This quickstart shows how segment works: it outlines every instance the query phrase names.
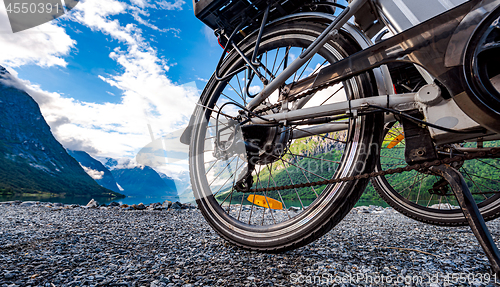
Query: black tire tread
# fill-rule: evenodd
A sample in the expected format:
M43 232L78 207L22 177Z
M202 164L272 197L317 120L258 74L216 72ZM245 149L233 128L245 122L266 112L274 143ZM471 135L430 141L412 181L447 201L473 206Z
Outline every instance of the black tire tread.
M278 253L300 248L314 241L327 233L345 217L358 201L365 189L370 179L361 179L356 182L348 194L345 195L346 201L336 211L331 213L327 220L315 226L306 234L298 238L291 242L282 243L278 246L267 247L249 246L232 239L217 228L211 220L206 220L213 229L225 240L234 245L244 249L269 253ZM375 125L371 128L365 128L365 132L369 132L366 140L371 140L371 142L378 142L382 135L382 129ZM378 151L373 150L365 156L366 166L365 171L370 172L374 168L377 161ZM204 203L197 199L197 202L201 212L205 218L210 218L209 211L205 210ZM371 79L370 88L375 92L374 85L373 75L370 74ZM299 25L318 25L317 23L305 22L301 21ZM348 35L344 35L349 43L353 44L353 40ZM197 182L191 177L191 183L193 187L197 187ZM376 116L372 119L382 122L382 117ZM205 89L212 89L207 86Z
M341 210L341 216L334 216L330 218L327 222L323 224L316 230L309 235L305 237L299 239L284 246L280 248L256 248L254 247L250 248L235 241L227 237L222 233L212 226L213 229L224 239L234 245L238 247L246 250L257 251L274 254L275 253L280 253L288 251L297 249L301 247L305 246L323 236L333 229L350 211L354 206L357 202L362 193L361 191L358 197L351 197L349 204L344 204Z
M420 216L413 212L410 212L406 209L401 207L401 205L396 203L388 196L387 196L386 192L384 188L380 186L376 180L371 180L372 185L385 202L389 204L393 208L400 213L412 219L425 223L438 226L467 226L469 225L467 221L464 216L463 221L441 221L431 220L424 216ZM500 217L500 205L495 209L493 209L493 213L491 210L487 215L483 215L485 221L489 221Z

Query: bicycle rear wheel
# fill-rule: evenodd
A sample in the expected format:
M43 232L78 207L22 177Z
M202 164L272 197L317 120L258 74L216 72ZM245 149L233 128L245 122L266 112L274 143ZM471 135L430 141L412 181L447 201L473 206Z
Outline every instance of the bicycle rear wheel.
M238 115L242 109L231 103L246 104L251 93L256 93L263 87L257 80L252 83L245 71L224 82L216 81L212 76L201 97L200 104L193 114L193 128L190 147L190 166L192 186L200 210L208 222L222 237L239 246L254 250L275 252L298 248L318 238L327 232L341 220L355 204L368 183L365 179L323 186L258 193L241 193L234 188L235 181L250 168L244 157L236 154L225 157L214 155L214 147L222 142L229 143L235 140L229 127L225 136L221 131L218 141L214 129L228 127L232 116ZM263 157L252 172L254 188L271 187L304 183L339 177L352 176L373 170L377 150L370 147L380 140L382 117L374 114L352 118L336 124L345 125L345 129L339 132L293 140L282 138L302 129L295 126L283 126L274 130L274 140L285 146L281 149L275 149L270 156ZM316 23L291 21L266 27L259 51L259 58L262 64L259 70L270 79L280 73L288 60L292 60L322 33L326 26ZM330 40L306 66L289 79L287 84L316 72L323 67L360 50L351 38L342 32L340 36ZM316 94L307 105L319 105L336 101L370 96L374 94L373 84L370 74L366 73ZM221 68L222 75L227 75L244 65L243 60L233 50L226 58ZM250 58L256 40L256 36L249 36L237 46ZM261 106L265 107L279 102L278 94L274 94ZM271 128L263 127L255 133L270 133ZM266 113L280 112L279 107ZM245 87L249 87L250 93L246 94ZM313 170L312 163L318 167Z
M453 192L441 177L427 173L423 171L414 171L378 177L372 179L373 186L384 200L392 207L404 215L419 221L431 224L445 226L468 225ZM500 217L500 158L479 159L467 160L454 166L457 170L461 172L485 220L491 220ZM379 162L374 171L379 171L406 166L404 153L405 145L402 126L398 122L387 124ZM438 152L445 153L451 151L459 155L460 149L468 148L473 149L477 147L475 143L467 143L459 145L451 145L444 147L438 147ZM500 146L500 141L489 141L484 143L484 147L496 147Z

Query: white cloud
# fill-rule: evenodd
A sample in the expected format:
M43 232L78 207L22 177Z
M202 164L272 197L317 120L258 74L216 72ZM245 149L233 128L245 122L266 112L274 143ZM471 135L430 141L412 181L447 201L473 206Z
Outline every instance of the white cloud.
M186 3L184 0L175 0L174 2L170 2L166 1L165 0L153 3L148 3L147 1L143 0L131 0L132 4L142 9L147 8L159 9L164 10L182 10L182 6Z
M139 168L143 169L144 167L144 165L138 164L135 159L125 158L115 158L115 159L117 162L118 163L114 166L110 168L110 170L119 169L128 169Z
M14 74L11 84L27 91L39 104L44 117L51 127L55 136L63 145L72 149L82 149L95 156L106 157L134 157L137 152L150 141L147 125L150 124L159 136L179 128L188 121L198 97L198 90L191 86L181 86L174 83L165 74L173 64L157 55L157 50L148 43L142 35L142 30L137 26L145 23L121 23L113 16L131 11L137 11L147 6L145 2L137 0L132 2L133 7L115 0L104 0L96 1L88 0L79 2L69 15L70 19L88 27L93 31L107 35L120 42L109 55L122 68L118 74L97 75L100 79L122 91L121 100L117 103L106 103L100 104L85 102L53 92L43 90L37 85L25 80L17 79ZM45 54L50 56L36 58L35 63L39 65L66 65L62 56L68 53L75 43L64 33L64 29L53 25L46 26L56 32L48 36L70 39L64 48L47 46ZM163 3L163 9L182 6L183 1L176 1L169 6ZM16 65L28 64L26 56L23 61L19 60ZM31 41L26 46L31 46Z
M160 28L146 20L141 17L141 15L142 15L149 18L150 14L141 8L143 8L148 5L143 4L142 3L140 7L129 7L131 11L131 14L136 21L140 24L150 28L157 31L166 33L167 32L171 32L175 37L179 37L181 30L177 28ZM151 5L147 7L156 8L156 6L152 5Z
M132 3L142 8L146 7L147 5L148 7L148 3L144 0L131 0Z
M84 170L89 176L95 180L99 180L103 178L104 172L104 171L93 170L93 169L86 167L82 165L81 165Z
M182 5L186 3L185 1L181 0L175 0L174 2L162 1L161 1L157 3L160 7L161 9L168 10L182 10Z
M118 188L120 191L124 191L124 189L117 183L116 183Z
M138 36L133 34L138 30L134 24L128 24L122 27L117 19L111 20L109 16L125 13L128 6L124 3L114 0L103 0L101 1L80 1L78 5L72 10L71 17L74 20L90 28L94 31L99 31L111 36L119 41L131 44L135 43Z
M152 86L144 92L151 92L151 98L157 95L158 99L152 99L128 90L120 103L110 103L98 104L78 101L72 98L66 98L57 93L52 93L43 90L38 86L27 81L14 78L8 83L28 92L37 101L46 120L51 127L54 135L65 147L76 150L84 150L93 155L113 157L134 157L136 152L150 141L147 125L151 124L157 133L162 134L175 129L180 125L187 121L193 107L190 103L197 98L196 91L182 86L172 86L169 94L158 93L161 83L152 78L143 80ZM136 82L131 84L133 88L141 82L126 74L127 79Z
M252 95L259 93L262 89L262 87L258 86L251 86L248 91L251 93L249 94L254 94Z
M10 67L18 67L27 64L35 64L43 67L60 66L65 67L67 64L63 57L69 54L72 48L74 48L76 43L65 31L63 27L58 27L55 22L46 23L42 25L16 33L12 32L3 0L0 0L0 45L1 49L0 58L0 65L4 65Z

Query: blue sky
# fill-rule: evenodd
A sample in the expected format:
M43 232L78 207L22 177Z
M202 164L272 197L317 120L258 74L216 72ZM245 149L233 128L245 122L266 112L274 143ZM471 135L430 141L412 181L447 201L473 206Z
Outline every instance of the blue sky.
M84 150L97 157L124 157L133 158L137 152L151 141L147 125L151 125L155 138L164 136L186 125L200 91L210 77L222 51L211 31L193 15L192 1L174 0L153 1L137 0L126 1L116 0L86 0L79 3L71 12L56 20L15 34L11 32L4 4L0 2L0 64L8 69L16 78L17 84L23 87L39 104L43 114L57 139L66 147L71 149Z
M65 17L58 21L58 25L64 27L67 34L77 43L74 49L64 58L68 63L66 67L52 67L48 68L33 64L24 65L16 68L20 78L29 80L40 85L42 89L62 93L83 101L100 102L119 102L121 91L100 80L96 75L111 75L119 73L122 68L108 55L117 47L126 48L124 44L110 36L97 31L93 31L88 27ZM197 19L194 15L191 3L185 3L178 9L167 11L163 10L145 9L150 16L142 16L144 20L166 31L158 31L144 25L138 25L146 41L156 50L158 58L165 60L170 67L166 74L169 79L178 84L182 84L194 81L201 88L205 83L199 79L208 79L214 68L221 51L215 40L210 41L208 33L202 22ZM124 13L108 18L117 20L124 25L136 22L132 15Z

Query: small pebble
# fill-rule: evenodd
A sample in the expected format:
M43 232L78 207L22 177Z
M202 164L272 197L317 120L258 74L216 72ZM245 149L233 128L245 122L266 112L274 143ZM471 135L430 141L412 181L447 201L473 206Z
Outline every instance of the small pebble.
M464 284L444 284L445 275L459 274L482 274L486 279L491 266L469 227L440 227L421 223L403 216L392 209L373 206L355 208L330 232L307 246L283 253L269 254L241 249L220 238L207 223L196 206L167 201L152 204L122 205L113 202L107 207L100 206L95 200L82 208L78 205L66 205L32 202L26 203L16 202L0 204L0 286L145 286L149 287L240 286L386 286L400 285L431 286L494 286L493 282L468 282ZM402 280L422 278L422 284L406 283L390 284L382 280L389 277ZM487 222L494 239L500 239L500 220ZM272 212L277 219L303 212L299 207L288 210ZM323 284L307 283L315 276L331 280ZM350 282L337 284L334 279L349 279L349 275L358 276ZM251 212L251 207L241 207L244 212ZM241 208L235 206L230 208L233 213ZM431 282L428 278L437 278L438 282ZM375 278L382 281L369 283Z

